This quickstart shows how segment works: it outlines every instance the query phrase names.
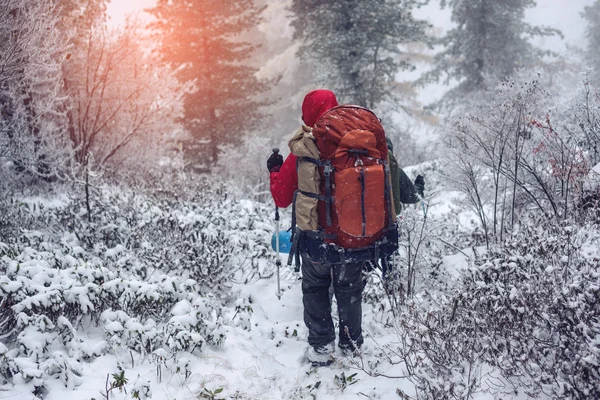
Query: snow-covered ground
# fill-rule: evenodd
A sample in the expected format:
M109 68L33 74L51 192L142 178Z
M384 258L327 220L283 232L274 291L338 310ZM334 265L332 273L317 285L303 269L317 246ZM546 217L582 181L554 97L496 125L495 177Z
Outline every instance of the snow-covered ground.
M214 398L241 399L309 399L313 395L323 400L360 398L387 399L397 397L396 390L400 388L409 394L414 394L409 381L382 377L373 378L366 375L355 364L360 360L351 360L340 355L336 363L330 367L312 368L303 357L306 350L306 329L302 320L302 308L300 282L291 276L281 281L286 289L280 300L276 295L275 279L263 280L241 287L235 287L241 297L251 299L253 311L244 325L248 328L229 326L225 329L227 338L222 347L206 347L201 354L177 353L176 358L160 362L154 362L148 357L144 359L125 351L121 354L101 356L81 369L82 383L76 388L68 389L58 380L50 383L46 400L101 399L106 386L107 374L117 373L120 366L129 380L128 393L113 391L112 399L130 399L132 388L144 383L150 388L154 400L193 399L204 398L205 390L224 390ZM363 307L364 321L365 346L371 352L377 347L396 341L395 334L377 322L377 312L371 305ZM0 399L35 399L27 385L0 389ZM346 377L356 373L355 383L342 390L342 383L337 379L343 372ZM392 376L401 376L405 373L398 367L389 369L386 374ZM224 313L224 318L233 321L237 318L233 309ZM372 353L364 356L365 362L376 361Z
M18 338L33 353L14 357L22 372L15 375L12 383L0 381L0 399L101 400L108 394L109 399L151 398L160 400L205 399L399 399L399 393L416 394L402 363L388 364L384 352L400 343L398 327L388 323L389 313L370 298L363 306L364 353L361 357L349 358L337 353L336 362L330 367L312 368L305 359L307 330L303 322L301 280L284 264L282 275L283 296L277 297L273 250L262 252L268 245L274 224L269 215L271 208L246 199L219 199L216 195L208 210L195 203L169 219L163 217L170 212L156 205L134 210L147 216L148 220L126 233L134 238L136 229L146 229L157 220L180 227L185 234L196 235L191 242L199 245L198 235L205 234L209 240L230 240L234 247L226 256L234 260L233 268L242 270L255 262L263 276L239 279L217 290L227 290L217 299L204 282L189 283L184 276L188 272L184 267L162 273L151 257L146 260L155 271L140 281L130 280L128 267L136 270L136 277L144 277L143 265L131 259L120 243L103 249L98 243L86 246L68 224L85 216L83 208L62 226L63 232L30 232L21 259L7 250L0 260L11 270L0 278L1 287L12 294L20 284L30 283L41 297L24 298L21 310L33 310L53 295L47 288L74 296L68 301L88 307L87 295L108 282L85 282L81 277L91 270L113 278L110 285L136 287L134 302L141 297L156 298L147 307L161 303L161 296L173 286L175 299L161 320L152 321L160 330L148 325L148 321L121 319L113 309L100 316L86 308L81 319L61 323L61 327L74 330L65 334L42 318L40 330L30 329ZM181 330L181 336L167 329L194 324L194 309L202 307L205 299L215 304L224 301L219 310L208 308L205 318L219 327L214 330L226 338L220 343L191 335L192 339L202 343L201 349L134 351L119 343L118 334L126 329L156 336L171 334L179 340L191 332ZM475 215L460 204L462 195L445 187L438 168L430 163L406 169L412 179L419 173L426 175L428 193L435 193L428 208L429 224L452 224L459 233L473 231ZM526 15L530 22L559 27L566 35L565 43L578 43L583 31L579 11L592 0L568 2L561 0L540 0L537 7ZM483 252L482 248L453 248L440 261L441 273L450 287L469 267L475 252ZM33 209L34 218L41 218L48 209L59 210L70 204L69 196L20 198L21 205ZM283 50L265 63L264 73L279 73L296 60L292 47ZM435 1L422 11L441 29L448 28L449 16ZM18 346L0 338L0 369L7 367L9 352L18 353ZM119 234L125 223L124 218L102 225L104 235ZM440 95L444 87L427 88L419 94L419 101L426 103ZM121 390L109 386L122 370L127 382ZM376 272L367 286L367 293L382 289ZM149 241L134 245L135 250L147 248L145 256L153 256ZM587 243L582 250L596 258L597 247ZM566 51L559 42L548 41L539 44ZM222 212L229 207L242 210L231 218ZM270 6L269 11L285 12L281 2ZM57 234L52 247L40 237ZM472 399L487 400L495 397L479 392ZM65 344L60 341L74 332L77 339ZM36 397L32 392L43 383L44 389ZM283 83L293 84L293 76L284 76ZM281 24L281 14L271 15L274 21ZM45 340L51 341L49 349L40 349ZM421 211L418 205L407 210L415 214ZM294 93L294 103L298 104L302 93ZM88 251L95 252L95 257L83 257ZM272 35L281 33L261 26ZM111 201L105 201L102 207L111 208ZM61 262L59 268L51 266L57 259ZM216 261L224 255L216 249ZM207 272L202 276L208 281L212 272ZM0 253L9 247L0 243ZM28 324L23 316L19 323ZM103 321L97 327L93 320ZM291 35L286 27L284 36Z
M65 350L55 342L50 359L68 360L72 379L45 380L44 400L102 399L116 374L122 370L128 382L121 393L117 388L110 391L110 399L130 399L135 390L141 395L149 388L153 399L161 400L211 398L240 399L325 399L365 398L380 399L396 398L398 388L410 395L414 394L413 384L403 377L405 372L401 364L378 367L377 372L385 376L374 377L367 374L381 359L383 349L398 342L398 330L386 324L390 315L371 301L363 304L364 353L362 358L349 358L337 353L336 363L330 367L312 368L305 359L307 330L303 322L301 283L299 276L286 266L287 256L283 253L281 279L283 295L278 299L274 274L265 279L252 278L247 282L233 283L223 298L230 298L220 311L212 317L226 338L220 345L204 343L201 350L168 352L162 350L142 353L129 350L127 346L114 345L117 335L128 329L136 329L147 334L141 316L139 328L132 327L136 322L104 313L99 326L84 318L84 323L76 327L78 345ZM440 186L441 177L433 177L432 163L408 169L408 174L429 173L431 189L439 192L431 205L430 214L433 221L454 212L451 204L458 195ZM43 253L38 257L33 243L25 265L29 271L21 278L13 277L2 282L8 285L27 281L26 276L40 283L43 275L48 283L53 275ZM15 385L5 384L0 387L0 399L34 399L32 382L19 375L14 381ZM49 209L60 209L69 203L63 195L50 198L32 197L23 199L35 215ZM227 226L248 226L247 216L264 213L265 208L255 206L251 200L235 200L238 210ZM76 257L85 253L73 235L65 235L60 242L73 256L56 253L57 260L63 258L76 268L85 268ZM265 213L265 220L249 224L259 230L245 232L256 237L257 243L269 243L274 223ZM132 263L122 245L101 251L106 258L114 261L116 269ZM170 319L189 318L193 300L182 300L171 309ZM187 210L177 213L181 225L208 222L203 216ZM141 215L154 221L157 216L164 218L167 211L158 204L141 208ZM443 265L451 272L464 267L465 259L449 257ZM145 296L153 294L127 275L123 275L126 287L135 287L139 296L143 289ZM270 250L270 256L258 261L264 271L273 271L274 250ZM365 292L381 290L378 274L374 272ZM81 353L80 349L98 355L89 362L68 358ZM28 360L32 377L40 375L33 358L20 358L20 364ZM40 339L49 337L41 333L26 337L28 341ZM40 287L38 297L43 304L46 292ZM156 274L148 283L165 280ZM78 283L65 277L60 281L74 285ZM169 285L160 286L153 286L161 293ZM174 275L173 286L181 284ZM16 265L3 256L8 265ZM284 222L289 215L283 213ZM220 228L212 225L215 232Z
M197 202L138 198L134 200L117 191L100 202L113 208L91 226L96 233L101 233L91 247L85 244L94 233L76 227L78 233L42 230L19 235L19 246L0 243L0 267L6 274L0 277L0 289L11 295L12 307L19 316L17 341L0 343L0 372L8 366L17 372L10 381L0 382L0 399L86 400L107 398L121 400L134 398L162 400L209 399L395 399L403 393L415 398L414 380L406 377L407 371L398 352L406 348L406 327L391 313L377 271L371 274L364 294L363 315L364 350L361 357L348 357L337 352L335 364L313 369L305 359L307 330L303 322L301 280L286 264L285 254L281 274L282 297L278 299L274 251L268 247L275 227L271 207L242 197L224 196L222 191L204 193ZM448 187L440 161L405 168L408 176L425 175L429 198L428 227L447 234L427 237L425 258L414 299L435 309L437 300L451 295L473 267L473 260L486 254L482 247L459 248L447 233L459 235L459 245L474 229L474 215L461 204L461 195ZM26 214L39 219L51 211L69 221L84 215L76 200L56 195L23 198L17 203L29 210ZM524 400L526 395L493 395L487 386L498 374L483 364L475 369L480 386L470 399L477 400L507 399ZM598 258L597 236L582 234L581 251L591 260ZM217 278L224 271L212 270L229 254L226 264L238 271L226 286ZM403 225L422 217L422 206L408 206L401 215ZM459 386L466 375L455 364L456 376L450 376ZM127 380L122 389L110 387L120 375ZM200 248L204 258L187 257L194 248ZM444 254L432 256L434 248L446 245ZM508 291L513 299L520 293L514 287ZM66 316L51 314L62 306ZM176 248L175 253L168 252L170 246L190 245ZM289 213L282 212L285 228ZM485 283L477 281L478 289L485 288ZM546 268L544 274L553 274L553 268ZM21 289L26 296L14 296ZM102 299L112 302L109 308ZM44 311L52 320L44 319Z
M220 346L207 346L199 353L178 352L174 358L159 361L154 357L126 351L118 354L102 356L81 367L81 385L69 389L59 380L49 382L46 400L82 399L101 398L106 389L107 374L117 373L121 367L129 380L127 393L114 390L110 397L116 399L129 399L133 388L146 386L151 389L152 399L163 400L204 398L208 391L223 390L216 398L255 399L305 399L314 394L318 399L337 399L362 397L385 399L394 397L398 387L411 394L411 384L403 379L375 378L365 376L351 360L340 355L335 365L317 369L310 367L305 358L307 332L302 319L302 303L300 283L296 275L285 269L282 275L283 296L278 300L275 277L245 285L236 285L231 289L239 299L247 299L253 311L237 313L235 308L223 309L224 331L228 339ZM394 341L396 335L377 321L378 314L372 305L364 305L364 320L365 346L372 352L364 357L365 361L372 361L374 348ZM13 388L5 386L0 390L0 399L35 399L29 385L23 384ZM347 377L356 372L356 383L342 390L343 384L335 377L344 373ZM86 333L99 343L103 340L99 330L91 327ZM385 372L391 376L404 375L400 367Z
M276 281L274 277L245 285L235 285L232 289L240 299L247 299L253 311L239 316L234 308L222 310L227 338L222 346L206 346L201 353L178 352L174 358L159 361L155 358L125 351L119 354L101 356L89 364L83 364L81 371L81 385L69 389L59 380L50 382L45 400L101 399L106 390L107 374L119 373L121 367L129 381L126 387L128 393L112 390L111 399L130 399L134 388L149 387L154 400L161 400L211 398L208 391L223 390L213 398L240 399L305 399L316 398L325 400L362 398L381 399L397 398L397 388L413 396L414 390L410 381L400 378L406 373L401 366L391 366L381 373L390 377L370 377L360 369L359 365L376 362L380 356L377 350L398 341L396 331L382 324L380 310L366 303L363 307L365 350L364 360L347 358L339 354L335 364L329 367L312 368L305 359L307 332L302 319L302 302L300 282L296 275L286 270L282 275L283 296L279 299L276 292ZM37 399L31 393L29 385L18 385L14 388L4 387L0 392L0 399ZM351 384L344 385L340 379L342 372L346 378L356 373ZM481 394L476 400L493 399ZM98 334L98 330L90 329L88 335Z

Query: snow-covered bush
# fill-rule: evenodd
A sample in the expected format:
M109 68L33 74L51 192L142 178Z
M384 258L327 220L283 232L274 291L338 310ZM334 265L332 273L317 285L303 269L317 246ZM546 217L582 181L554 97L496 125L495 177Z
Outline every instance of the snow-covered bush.
M414 381L427 399L465 398L482 389L499 394L525 392L534 397L542 394L557 399L587 399L600 397L600 349L597 342L600 337L600 269L598 247L600 232L593 222L582 226L571 223L553 225L532 223L520 233L476 260L474 266L466 273L454 293L428 301L426 309L415 306L406 308L400 320L413 352L404 360L412 360Z
M269 184L269 174L266 168L266 161L271 154L272 150L269 139L255 134L246 136L242 137L240 143L234 144L228 144L220 146L220 156L213 170L214 173L227 180L233 183L239 190L252 196L251 198L260 201L270 201ZM287 153L287 149L283 149L282 153ZM235 159L235 163L231 162Z
M171 349L183 350L191 352L197 348L201 348L204 343L209 343L215 345L222 345L225 338L225 333L222 328L223 321L218 303L212 297L199 297L192 303L185 301L180 302L175 306L171 312L172 316L165 327L166 340Z
M600 335L600 281L598 213L599 186L588 172L597 161L600 145L598 133L598 95L587 83L570 105L557 107L553 98L536 80L520 85L507 81L499 86L495 103L485 113L453 119L447 126L448 157L444 160L446 180L460 192L455 204L465 217L468 213L478 219L480 231L472 230L470 238L457 228L458 237L451 240L445 227L423 243L423 257L415 285L422 288L404 303L392 308L398 331L399 345L378 349L383 360L369 366L368 372L377 377L382 365L401 364L416 387L419 399L469 399L479 392L491 393L497 399L525 394L533 398L584 399L600 397L600 349L598 342ZM435 266L442 254L431 245L439 241L465 256L463 265L456 265L453 274L459 280L451 279L442 287ZM407 213L404 219L411 226L424 228L425 237L433 232L420 222L417 213ZM424 276L421 271L433 271Z
M133 400L134 399L144 400L152 398L152 395L150 381L142 379L143 378L138 378L133 384L130 389Z
M71 147L68 142L65 100L62 90L63 85L61 64L66 57L67 50L64 39L60 34L59 8L53 2L18 0L5 0L0 2L0 164L9 160L16 171L24 171L50 179L62 174L72 158Z
M70 388L80 383L81 364L104 354L126 351L149 360L159 353L170 356L178 351L202 351L204 345L221 346L226 339L225 319L229 324L233 315L222 316L223 305L233 303L230 280L249 280L271 275L274 263L269 251L270 225L263 223L268 209L260 204L232 197L224 185L206 186L199 192L175 198L168 195L145 195L106 190L91 200L91 215L87 214L86 200L76 197L52 207L39 205L33 200L5 204L20 229L0 243L0 335L4 343L0 348L0 382L30 382L32 389L43 386L46 379L57 378ZM82 331L89 326L99 326L98 330ZM139 387L140 397L146 389Z
M487 111L477 115L468 115L450 121L446 128L448 175L458 189L467 196L468 205L477 213L487 241L502 241L505 233L516 229L522 217L533 210L545 214L548 219L562 220L569 217L573 205L579 201L589 169L597 162L600 143L598 123L598 97L587 83L569 107L558 107L555 100L541 85L537 79L521 84L510 81L499 84L496 98Z

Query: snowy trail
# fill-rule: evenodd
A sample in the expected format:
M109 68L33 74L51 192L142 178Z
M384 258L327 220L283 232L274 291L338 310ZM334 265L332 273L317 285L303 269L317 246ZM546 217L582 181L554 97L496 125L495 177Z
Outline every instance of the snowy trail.
M227 328L227 339L222 347L205 346L201 354L178 353L178 360L170 360L160 366L161 380L158 375L159 368L147 358L143 360L136 356L132 368L131 355L127 353L115 356L103 356L84 366L83 383L74 389L67 389L57 381L49 387L49 392L45 400L102 399L100 392L104 390L107 373L118 372L117 365L122 365L130 384L139 381L149 382L154 400L178 400L210 398L205 389L213 392L218 389L224 389L214 399L311 399L313 395L318 399L397 398L396 388L407 383L383 378L371 378L356 369L348 368L348 361L341 358L332 367L313 369L303 360L307 345L306 338L307 332L302 319L303 313L301 283L288 273L282 280L283 296L278 300L276 293L276 277L244 285L237 285L232 289L239 293L239 299L247 298L251 301L250 330L244 328L247 324L236 325L240 317L233 309L223 312ZM381 339L386 333L372 320L373 310L369 305L363 305L364 331ZM335 376L343 372L348 376L357 371L357 383L346 387L343 391L336 382ZM33 396L23 398L23 392L0 392L0 399L33 399ZM114 399L131 399L131 387L127 394L113 390ZM189 360L189 372L186 378L183 365ZM372 341L367 334L365 344L373 346ZM410 391L410 385L402 389Z

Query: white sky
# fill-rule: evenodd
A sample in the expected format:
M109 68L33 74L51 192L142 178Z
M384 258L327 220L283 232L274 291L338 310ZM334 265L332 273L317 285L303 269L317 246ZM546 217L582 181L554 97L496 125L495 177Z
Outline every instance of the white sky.
M535 43L539 46L550 48L559 52L568 54L567 45L572 46L585 47L585 29L587 25L587 20L584 20L581 15L585 7L593 4L595 0L537 0L537 6L533 9L527 12L526 17L529 22L535 25L540 25L549 26L561 30L565 37L564 42L558 38L552 38L538 39Z

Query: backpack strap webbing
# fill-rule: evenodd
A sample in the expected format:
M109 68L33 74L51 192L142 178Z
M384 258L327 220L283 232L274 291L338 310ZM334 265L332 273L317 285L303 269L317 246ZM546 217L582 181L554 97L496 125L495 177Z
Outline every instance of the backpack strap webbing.
M325 232L321 231L302 231L303 236L304 235L309 239L331 240L335 240L338 236L335 234L326 234Z
M364 170L361 166L360 173L361 195L361 201L362 223L362 237L366 236L366 217L365 198L366 186L365 179L366 179Z
M298 164L300 161L304 161L312 163L319 167L324 167L325 187L325 196L320 196L316 198L314 194L301 191L301 193L309 197L317 199L326 203L326 215L327 227L332 225L331 209L333 201L332 190L332 180L331 175L333 174L334 170L330 160L321 161L311 157L298 157L297 162L297 171L298 169Z
M297 231L296 222L296 202L298 191L297 189L294 193L292 203L292 210L291 233L292 233L291 240L292 243L287 263L288 266L291 266L293 260L295 259L295 271L298 272L300 267L299 258L299 254L298 245L299 235Z
M384 189L386 205L388 209L388 216L389 218L388 223L388 227L391 227L394 223L394 218L392 208L391 196L392 194L390 186L390 181L391 173L390 168L388 163L385 159L383 162L384 165L385 177Z
M299 161L306 161L314 164L320 167L325 165L324 164L324 163L314 158L305 156L302 156L297 158L297 167Z
M332 197L332 192L331 175L334 171L333 167L330 160L326 160L324 167L325 186L326 208L326 217L328 226L332 226L331 210L333 198Z
M303 190L298 190L298 192L309 198L316 199L322 201L327 201L327 197L326 196L322 196L318 194L309 192L301 191Z

